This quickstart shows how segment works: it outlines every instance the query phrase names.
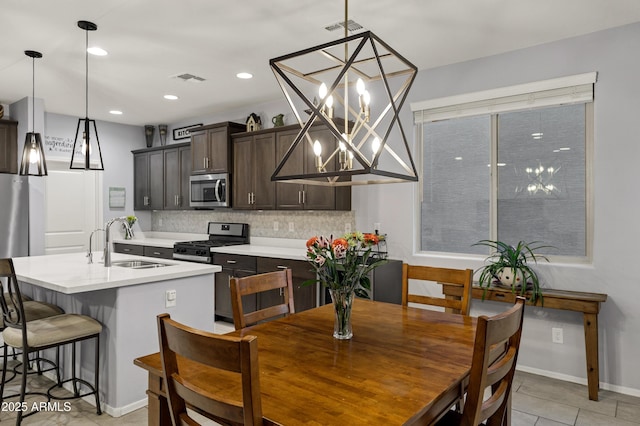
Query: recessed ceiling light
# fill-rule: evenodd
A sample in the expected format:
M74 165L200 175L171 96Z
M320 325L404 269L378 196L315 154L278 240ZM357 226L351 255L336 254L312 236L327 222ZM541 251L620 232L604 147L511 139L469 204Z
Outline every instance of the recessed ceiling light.
M100 56L105 56L109 53L107 51L99 47L95 46L87 49L87 52L93 55Z
M454 160L462 160L462 157L455 157Z
M241 72L237 74L236 73L236 77L240 79L250 79L254 76L250 73L246 72Z
M109 113L115 115L122 115L123 113L122 111L116 110L110 110Z
M568 147L562 147L558 149L561 151L568 151L572 148Z
M177 100L178 98L178 96L169 94L165 95L164 94L164 98L168 100Z

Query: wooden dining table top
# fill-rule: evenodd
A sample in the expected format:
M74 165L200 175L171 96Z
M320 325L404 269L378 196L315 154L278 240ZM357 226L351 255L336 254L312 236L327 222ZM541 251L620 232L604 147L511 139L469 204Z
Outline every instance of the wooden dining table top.
M360 299L354 301L352 314L353 338L349 340L333 339L334 310L330 304L229 333L236 336L253 335L258 337L260 380L263 416L282 425L383 425L428 424L454 401L461 384L470 371L476 326L476 318ZM190 374L204 386L226 392L240 393L239 383L212 378L202 371L202 367L182 360L183 368L191 368ZM160 357L157 353L135 359L135 364L157 375L162 376Z

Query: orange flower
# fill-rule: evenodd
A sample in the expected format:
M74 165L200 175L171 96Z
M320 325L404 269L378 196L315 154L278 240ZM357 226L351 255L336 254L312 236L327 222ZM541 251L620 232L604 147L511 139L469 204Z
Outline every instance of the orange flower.
M368 244L375 245L379 243L379 239L378 235L370 233L365 233L363 236L364 242Z
M336 249L337 247L341 247L341 248L346 250L348 247L348 243L346 239L342 238L336 238L331 244L332 248Z
M317 242L318 238L317 236L313 236L315 237L311 237L306 243L306 247L309 249Z

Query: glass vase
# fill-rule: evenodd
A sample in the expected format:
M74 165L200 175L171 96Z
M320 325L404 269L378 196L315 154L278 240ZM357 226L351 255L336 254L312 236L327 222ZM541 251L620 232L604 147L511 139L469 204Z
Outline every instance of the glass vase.
M123 228L125 232L124 238L127 240L129 240L133 239L134 235L134 233L132 227L132 226L128 228L127 227L123 225Z
M353 335L351 321L351 314L354 297L354 291L351 289L329 289L330 294L333 302L335 316L333 337L342 340L351 339Z

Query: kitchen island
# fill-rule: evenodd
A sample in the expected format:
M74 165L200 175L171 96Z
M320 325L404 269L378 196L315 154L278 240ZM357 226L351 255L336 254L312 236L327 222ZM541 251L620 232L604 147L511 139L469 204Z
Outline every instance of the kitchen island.
M214 274L222 269L218 266L161 259L153 260L166 266L139 269L116 266L106 267L100 261L89 265L83 253L14 258L15 271L23 293L36 299L59 305L68 313L78 313L90 316L101 322L104 326L101 336L100 398L106 413L116 417L146 405L146 375L133 365L133 359L158 350L156 315L167 311L175 319L196 328L213 331L214 319ZM93 350L89 341L80 346L79 357L81 376L93 383ZM150 261L148 257L112 253L112 262L125 261ZM166 296L169 289L176 292L175 306L166 308ZM71 361L70 350L65 347L63 371L69 371Z

